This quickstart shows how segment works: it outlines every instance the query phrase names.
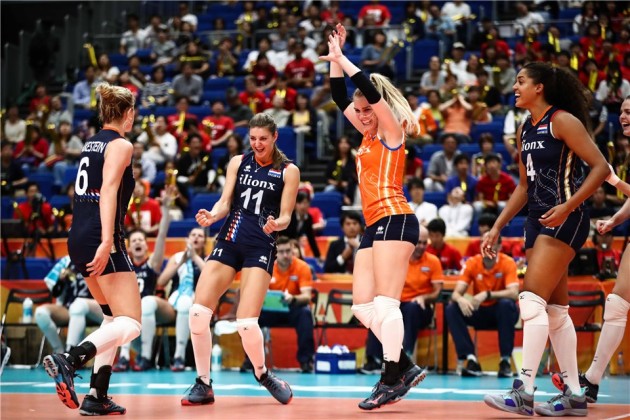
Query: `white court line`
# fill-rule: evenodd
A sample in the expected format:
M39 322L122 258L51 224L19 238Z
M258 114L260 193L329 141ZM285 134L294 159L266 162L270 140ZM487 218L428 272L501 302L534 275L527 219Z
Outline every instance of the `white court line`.
M615 420L619 419L630 418L630 414L625 414L621 415L604 419L602 420Z

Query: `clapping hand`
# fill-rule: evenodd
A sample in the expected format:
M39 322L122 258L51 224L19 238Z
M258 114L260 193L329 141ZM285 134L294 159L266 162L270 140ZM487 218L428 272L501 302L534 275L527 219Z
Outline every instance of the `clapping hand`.
M207 227L211 225L216 221L216 217L210 212L204 209L200 209L196 215L195 218L198 224L203 227Z
M328 55L319 57L320 60L332 62L338 62L343 55L340 45L340 39L338 34L330 34L328 41L328 48L329 52Z

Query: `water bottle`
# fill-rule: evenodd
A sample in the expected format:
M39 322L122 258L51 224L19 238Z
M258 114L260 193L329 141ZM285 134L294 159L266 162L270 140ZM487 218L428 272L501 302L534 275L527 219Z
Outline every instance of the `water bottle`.
M222 349L219 344L214 344L212 348L211 357L211 370L214 371L218 371L222 369Z
M32 299L28 298L26 298L23 302L23 306L22 323L32 323L33 313L33 303Z

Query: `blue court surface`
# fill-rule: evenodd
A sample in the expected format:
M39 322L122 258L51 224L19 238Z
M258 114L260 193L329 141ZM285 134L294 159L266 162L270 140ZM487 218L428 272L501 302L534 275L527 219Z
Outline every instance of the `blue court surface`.
M304 374L288 371L277 371L278 375L290 383L294 393L293 401L287 406L282 406L270 397L266 390L256 383L252 374L223 370L212 375L216 401L213 406L197 407L181 407L178 401L195 379L195 371L174 373L167 370L155 370L146 372L113 373L110 394L118 402L126 406L128 411L125 418L253 418L354 418L375 415L391 418L447 418L449 413L466 419L481 418L520 418L518 416L489 409L482 401L484 393L503 393L511 386L512 380L489 375L479 378L464 378L454 375L429 374L425 381L411 391L404 401L372 412L364 412L355 407L357 403L368 396L379 376L373 375L344 375ZM42 369L23 369L7 368L2 375L0 386L2 397L1 419L20 418L76 418L80 414L63 406L57 399L53 382ZM630 378L626 376L604 378L600 386L598 404L589 405L589 418L606 418L613 419L630 418ZM548 375L537 378L536 402L544 402L557 394ZM82 379L76 378L76 388L80 398L88 391L90 370L81 370Z

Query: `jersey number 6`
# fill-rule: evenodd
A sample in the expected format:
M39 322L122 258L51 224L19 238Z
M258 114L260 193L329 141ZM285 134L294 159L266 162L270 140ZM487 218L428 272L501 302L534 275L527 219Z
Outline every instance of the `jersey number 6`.
M88 187L88 174L86 170L89 166L89 157L86 156L82 158L79 164L78 172L77 177L75 184L75 190L78 195L84 195Z

